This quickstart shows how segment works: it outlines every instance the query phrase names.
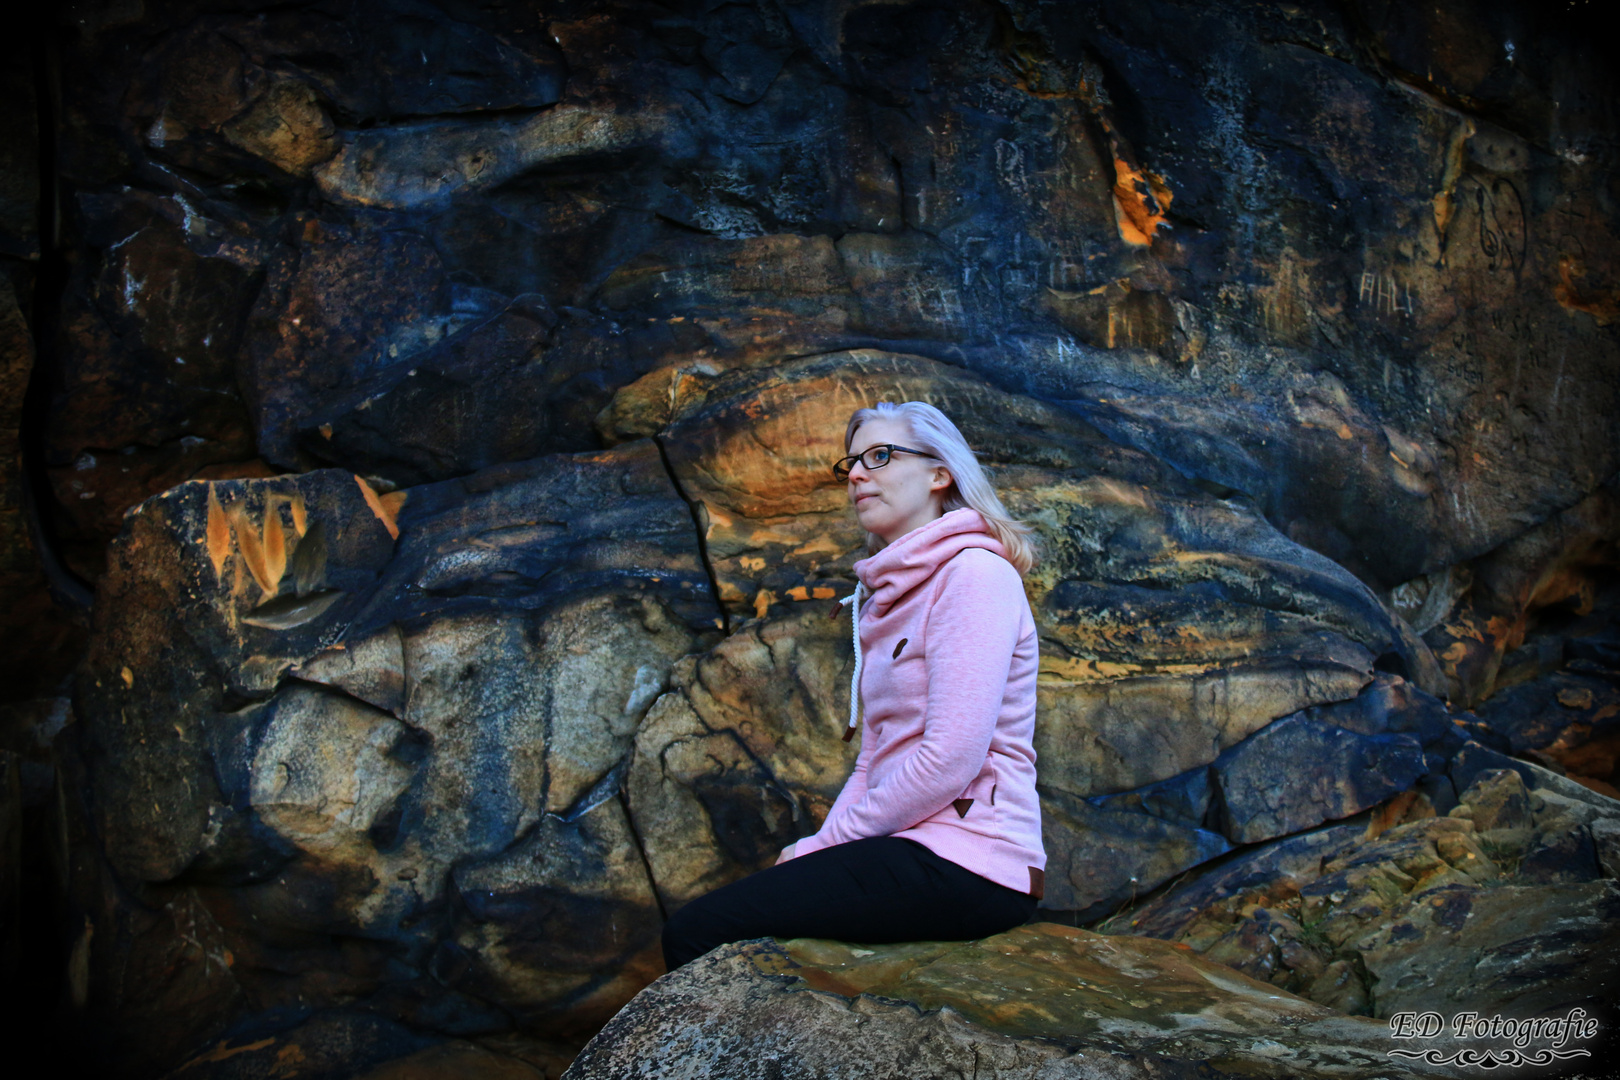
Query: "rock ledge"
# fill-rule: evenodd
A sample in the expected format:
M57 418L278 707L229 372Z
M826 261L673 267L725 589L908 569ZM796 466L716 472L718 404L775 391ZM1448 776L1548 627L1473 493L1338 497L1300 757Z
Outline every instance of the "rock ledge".
M1280 991L1166 941L1112 937L1052 924L1033 924L978 942L859 947L828 941L763 939L724 947L649 986L594 1038L565 1075L565 1080L604 1080L725 1076L734 1080L836 1076L851 1078L950 1076L1133 1078L1203 1077L1352 1078L1466 1075L1395 1058L1387 1024L1343 1014Z

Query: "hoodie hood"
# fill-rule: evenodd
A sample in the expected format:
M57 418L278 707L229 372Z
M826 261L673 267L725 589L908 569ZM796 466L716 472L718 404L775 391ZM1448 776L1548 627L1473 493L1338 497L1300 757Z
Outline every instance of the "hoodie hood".
M905 535L876 554L855 564L854 571L871 597L872 615L879 616L913 589L929 579L939 567L967 548L984 548L1006 559L1007 554L1002 544L988 529L981 514L969 506L951 511Z

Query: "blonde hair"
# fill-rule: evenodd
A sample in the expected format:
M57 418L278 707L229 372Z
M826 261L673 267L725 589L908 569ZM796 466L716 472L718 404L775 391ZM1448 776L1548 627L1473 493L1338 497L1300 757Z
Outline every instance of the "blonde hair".
M913 447L934 456L945 464L953 481L945 493L942 510L946 512L969 506L982 516L989 530L1002 545L1010 562L1022 575L1034 565L1037 554L1030 526L1011 517L997 495L976 456L954 423L937 408L924 402L911 401L898 404L878 401L873 407L859 409L851 417L846 430L845 449L851 450L857 430L866 421L876 419L898 419L906 425ZM885 545L877 534L868 533L868 551L873 554Z

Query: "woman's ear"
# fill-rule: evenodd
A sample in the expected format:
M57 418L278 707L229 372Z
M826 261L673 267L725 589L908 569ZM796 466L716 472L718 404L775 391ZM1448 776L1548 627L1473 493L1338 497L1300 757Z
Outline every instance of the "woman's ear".
M948 489L953 482L953 478L947 467L942 466L934 466L930 482L930 491L939 491Z

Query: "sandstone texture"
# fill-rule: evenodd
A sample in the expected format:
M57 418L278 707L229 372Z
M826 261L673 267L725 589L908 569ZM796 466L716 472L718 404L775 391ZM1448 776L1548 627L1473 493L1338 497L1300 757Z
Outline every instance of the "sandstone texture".
M1364 824L1340 824L1265 845L1102 925L1108 930L1170 939L1254 977L1345 1011L1387 1018L1403 1011L1472 1011L1485 1015L1549 1015L1580 1006L1597 1015L1620 991L1620 886L1597 853L1620 824L1620 803L1531 765L1520 765L1530 780L1513 768L1479 768L1448 815L1438 815L1426 796L1414 791L1387 804ZM1477 748L1458 756L1452 776L1463 775L1468 760L1497 756Z
M1101 1078L1243 1076L1288 1078L1462 1076L1462 1070L1405 1065L1391 1056L1387 1026L1315 1005L1164 942L1102 935L1040 922L970 944L929 943L861 948L820 940L760 941L722 947L643 990L584 1050L564 1075L569 1080L726 1076L737 1078L972 1076Z
M864 542L830 473L850 411L881 400L928 399L954 417L1043 553L1025 585L1041 634L1038 737L1050 921L1144 939L1118 945L1194 984L1221 963L1269 985L1314 1034L1269 1053L1206 1033L1179 1049L1142 1032L1086 1067L1170 1077L1231 1054L1231 1071L1362 1068L1345 1020L1424 1006L1542 1010L1609 992L1620 861L1620 365L1615 80L1579 5L980 0L739 0L735 3L151 0L31 10L0 74L0 751L20 854L0 874L40 988L30 1014L101 1075L547 1074L662 971L657 935L668 914L818 828L859 747L839 740L850 699L849 591ZM786 991L772 945L713 960L748 977L768 1011L880 1025L955 1063L989 1022L964 1002L891 1006L867 991ZM1005 1069L1077 1068L1054 1032L1005 1029ZM1048 928L1040 948L1078 964L1104 945Z

